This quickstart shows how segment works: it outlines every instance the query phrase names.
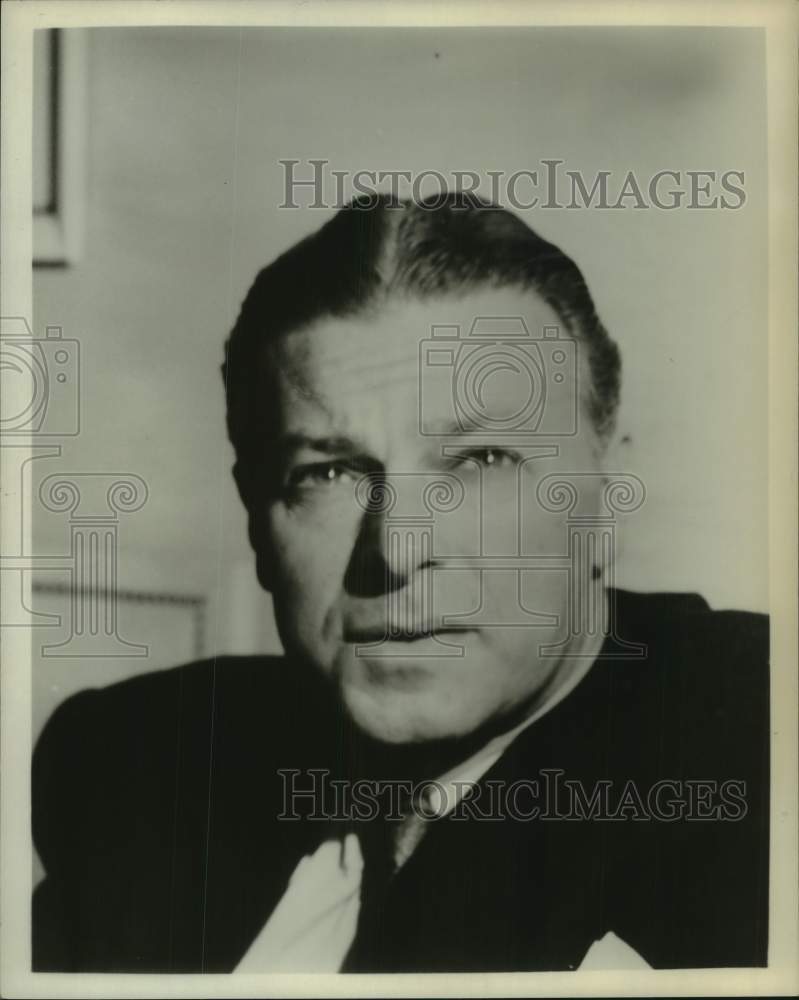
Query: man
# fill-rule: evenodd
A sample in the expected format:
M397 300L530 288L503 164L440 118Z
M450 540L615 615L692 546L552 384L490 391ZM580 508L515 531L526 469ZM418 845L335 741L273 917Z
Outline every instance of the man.
M616 512L643 502L643 485L613 458L620 361L575 263L512 215L471 198L453 196L418 205L381 198L353 204L261 271L248 294L226 349L228 424L260 582L272 595L286 658L219 658L77 695L53 714L34 760L34 835L47 873L34 902L34 967L94 971L489 971L761 965L767 960L768 856L768 732L767 623L759 615L713 612L699 595L627 595L611 587Z

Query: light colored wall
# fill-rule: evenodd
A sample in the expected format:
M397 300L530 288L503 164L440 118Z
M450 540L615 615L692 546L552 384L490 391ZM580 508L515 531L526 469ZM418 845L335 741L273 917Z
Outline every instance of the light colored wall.
M569 168L649 175L663 169L745 170L748 202L740 211L531 211L525 219L572 255L584 270L603 319L623 348L625 363L624 425L635 437L628 464L648 485L648 502L629 526L617 580L632 589L699 589L718 607L766 608L766 267L763 39L760 32L644 29L565 31L336 31L106 29L91 31L88 42L89 108L86 253L77 267L36 272L34 290L36 331L55 323L81 341L84 357L83 434L66 448L62 468L136 472L150 485L148 504L121 524L120 582L125 586L205 592L211 600L210 649L239 652L277 647L267 597L257 592L241 508L228 473L233 458L224 434L222 387L218 371L224 338L256 269L326 218L329 213L276 210L283 191L280 158L329 157L333 169L516 169L536 167L542 158L563 158ZM59 694L109 676L91 664L64 661L41 668L42 713L54 684ZM63 523L40 517L36 544L51 549L63 547ZM118 666L117 674L148 666L140 661Z

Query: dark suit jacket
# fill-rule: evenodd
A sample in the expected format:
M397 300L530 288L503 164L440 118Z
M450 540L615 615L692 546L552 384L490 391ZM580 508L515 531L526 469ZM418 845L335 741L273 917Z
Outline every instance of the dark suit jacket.
M451 816L436 822L389 887L377 921L358 938L348 968L373 971L557 970L577 967L592 942L612 930L654 967L755 966L767 961L769 760L767 619L754 614L712 611L694 595L636 595L613 590L618 635L647 645L645 659L625 659L611 639L582 683L547 715L523 732L480 782L538 778L544 769L558 770L590 791L598 781L610 781L616 798L629 780L645 795L660 780L672 780L685 796L689 781L742 782L744 791L725 819L694 819L620 818L479 821ZM34 969L65 971L217 972L233 970L278 902L301 855L314 849L326 829L318 823L278 821L284 786L278 768L341 767L343 720L313 676L280 658L239 657L209 660L77 694L56 710L36 747L33 766L33 826L35 842L48 875L34 894ZM719 795L696 792L707 810L719 806Z

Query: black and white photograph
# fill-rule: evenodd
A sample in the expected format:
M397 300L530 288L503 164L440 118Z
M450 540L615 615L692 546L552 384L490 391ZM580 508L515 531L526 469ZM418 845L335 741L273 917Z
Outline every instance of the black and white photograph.
M2 460L3 464L3 996L103 996L420 995L770 995L797 990L796 323L796 8L788 4L632 5L472 4L195 4L5 3L3 146Z

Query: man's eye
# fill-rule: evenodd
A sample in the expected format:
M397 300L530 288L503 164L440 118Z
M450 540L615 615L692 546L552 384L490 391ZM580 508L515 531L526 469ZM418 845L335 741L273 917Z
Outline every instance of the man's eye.
M358 477L354 471L342 463L338 462L326 462L295 467L288 475L287 485L290 490L319 487L332 486L345 482L355 482Z
M508 449L497 447L483 447L470 449L455 458L456 464L463 464L476 463L490 469L512 468L517 466L521 460L521 456L516 452Z

